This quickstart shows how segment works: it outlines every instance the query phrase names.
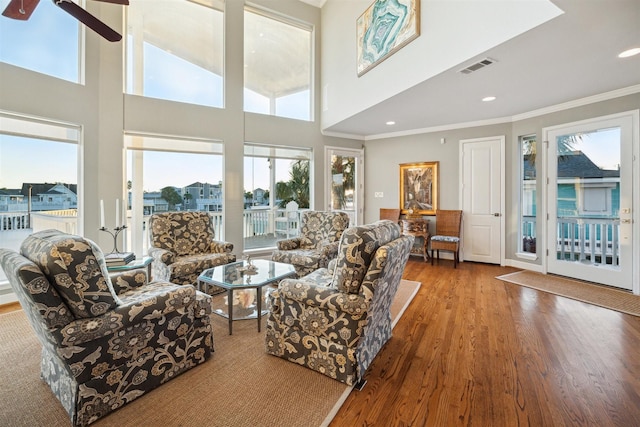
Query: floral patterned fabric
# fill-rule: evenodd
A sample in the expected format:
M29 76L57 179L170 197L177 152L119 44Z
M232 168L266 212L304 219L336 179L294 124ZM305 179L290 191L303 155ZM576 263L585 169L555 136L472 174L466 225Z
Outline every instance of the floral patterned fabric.
M210 321L211 298L195 290L194 286L183 286L165 282L147 283L145 269L123 272L111 277L105 274L102 279L115 294L115 306L104 313L90 317L75 316L59 288L68 289L66 282L49 281L45 271L55 271L53 264L60 263L61 257L39 240L73 242L74 251L63 252L73 255L74 260L66 260L66 265L77 265L78 260L90 258L89 251L101 267L104 263L103 255L97 247L80 237L49 231L35 234L35 239L27 239L23 245L22 254L6 249L0 249L0 263L43 347L42 352L41 374L68 413L72 423L81 426L89 424L209 358L213 349L213 339ZM42 248L45 252L38 254L36 248Z
M54 285L75 317L92 317L101 315L113 309L116 305L116 296L108 276L105 263L102 258L100 263L98 254L102 255L101 251L93 242L62 233L56 230L44 230L27 237L21 246L21 253L35 263L42 265L42 269L48 281Z
M340 237L349 224L349 216L345 213L339 212L303 211L301 219L300 237L277 241L278 249L272 253L272 260L294 265L298 277L302 277L319 268L327 267L328 263L337 256Z
M152 274L153 280L162 280L184 285L196 283L199 275L206 269L236 261L236 257L233 253L233 243L215 240L215 235L210 216L207 212L169 212L152 215L149 221L151 246L148 252L150 256L154 258L152 265Z
M286 279L280 282L278 289L270 294L271 312L268 319L265 345L268 353L310 368L352 386L359 381L381 348L391 337L390 306L398 287L414 240L413 236L402 236L398 225L392 221L385 220L369 225L350 228L342 236L338 258L330 266L336 270L321 268L300 279ZM353 268L355 272L350 274L349 268Z

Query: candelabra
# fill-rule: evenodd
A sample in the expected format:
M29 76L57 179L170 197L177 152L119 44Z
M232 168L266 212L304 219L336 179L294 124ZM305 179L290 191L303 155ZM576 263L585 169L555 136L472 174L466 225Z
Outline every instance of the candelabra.
M103 227L99 228L99 231L107 232L108 233L112 236L113 240L113 248L110 254L119 254L121 253L118 248L117 245L117 240L118 236L123 230L127 228L126 225L121 225L123 226L115 227L113 231L103 226Z

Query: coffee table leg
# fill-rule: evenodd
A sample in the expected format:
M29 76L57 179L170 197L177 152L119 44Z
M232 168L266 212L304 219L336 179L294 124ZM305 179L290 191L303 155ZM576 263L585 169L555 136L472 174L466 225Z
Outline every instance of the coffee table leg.
M262 295L262 287L258 286L257 288L256 286L257 304L257 314L258 328L258 332L262 331L261 330L261 325Z
M232 331L233 313L233 289L228 289L228 311L229 331L229 335L232 335Z

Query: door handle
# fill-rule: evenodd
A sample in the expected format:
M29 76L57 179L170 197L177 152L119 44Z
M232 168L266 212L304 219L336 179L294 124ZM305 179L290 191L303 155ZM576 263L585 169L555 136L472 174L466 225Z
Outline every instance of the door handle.
M497 212L492 215L495 217L499 217L502 215L498 212Z
M624 224L631 224L632 222L632 220L630 219L621 219L621 223Z

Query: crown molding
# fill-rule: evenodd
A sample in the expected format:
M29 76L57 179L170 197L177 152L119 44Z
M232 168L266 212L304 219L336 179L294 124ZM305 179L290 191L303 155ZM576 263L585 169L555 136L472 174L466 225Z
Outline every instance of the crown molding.
M515 122L544 115L579 107L609 100L633 94L640 92L640 85L634 85L628 87L615 90L558 104L511 116L477 121L457 123L402 131L369 135L360 135L344 133L324 132L323 130L323 135L330 136L367 141L438 132L465 128L476 127Z

